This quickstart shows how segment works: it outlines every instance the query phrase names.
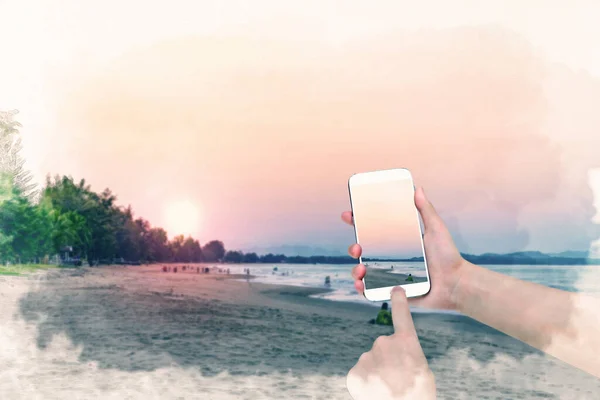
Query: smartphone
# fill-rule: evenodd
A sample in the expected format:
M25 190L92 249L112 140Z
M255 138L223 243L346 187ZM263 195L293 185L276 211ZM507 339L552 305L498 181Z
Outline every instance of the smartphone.
M396 286L402 286L408 298L426 295L430 290L431 286L423 242L423 237L420 217L414 202L415 189L411 173L408 169L401 168L353 174L348 181L350 199L353 216L356 241L362 248L362 257L358 260L366 266L366 274L363 281L365 287L364 296L371 301L386 301L391 299L391 290Z

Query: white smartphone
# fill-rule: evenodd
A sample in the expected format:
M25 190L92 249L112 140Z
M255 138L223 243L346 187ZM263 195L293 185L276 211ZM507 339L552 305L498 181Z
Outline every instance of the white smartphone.
M356 174L351 176L348 183L356 240L362 247L362 255L359 261L366 266L366 274L363 281L365 287L364 296L370 301L386 301L391 299L391 290L396 286L402 286L408 297L422 296L428 293L431 287L423 241L423 237L419 214L414 202L415 189L411 173L406 169L390 169Z

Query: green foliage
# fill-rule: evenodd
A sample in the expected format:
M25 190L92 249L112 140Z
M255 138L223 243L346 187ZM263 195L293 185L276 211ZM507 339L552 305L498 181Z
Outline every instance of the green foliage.
M52 178L48 177L37 208L48 216L53 254L62 254L67 249L72 249L71 255L85 259L91 264L111 263L120 260L127 262L156 262L165 261L188 262L201 262L205 260L202 247L198 241L190 237L176 236L170 243L165 229L151 226L149 222L141 218L135 218L132 207L121 207L116 204L116 197L108 188L100 193L93 192L84 179L77 182L71 177L56 176ZM223 257L225 251L223 243L219 241L211 241L204 247L211 251L211 260Z
M9 265L0 265L0 275L17 276L32 273L37 271L44 270L54 268L54 266L46 264L13 264Z
M212 240L203 246L193 237L176 236L170 242L166 231L159 227L152 227L148 221L135 217L132 208L116 205L117 197L108 189L96 194L83 179L77 182L72 177L62 176L48 177L43 190L37 191L31 175L24 167L25 161L21 158L22 144L19 130L21 126L15 119L17 111L0 112L0 264L48 261L51 256L64 255L86 261L91 265L118 261L141 262L244 262L248 263L261 262L327 262L324 258L297 258L270 254L260 257L254 253L244 254L239 251L226 251L222 241ZM15 270L8 270L4 266L3 273L18 274Z
M145 236L145 240L147 255L147 259L149 262L153 262L170 260L172 257L172 252L169 244L167 232L161 228L150 228Z
M4 178L2 182L0 209L0 262L12 260L29 262L39 260L52 251L52 242L51 238L52 224L49 210L31 203L31 201L17 190Z
M244 256L242 252L238 251L228 251L225 253L224 260L225 262L236 263L240 263L244 261Z
M223 259L225 255L225 248L223 242L217 240L213 240L204 245L202 252L204 256L205 261L210 262L215 262Z
M31 173L25 169L25 161L21 155L23 147L19 129L21 126L15 119L15 115L19 112L14 111L0 111L0 173L7 175L11 181L14 190L23 196L31 200L36 200L37 196L37 185L33 182L33 177Z
M85 260L92 265L119 262L193 262L271 263L353 263L350 257L287 257L283 255L268 254L260 256L255 253L244 253L240 251L226 251L223 241L213 240L201 246L197 239L180 235L169 241L167 232L159 227L152 227L148 221L135 216L131 207L121 207L116 204L116 197L108 188L100 193L94 192L84 180L76 181L71 177L48 177L38 202L34 202L14 189L12 181L8 175L0 175L0 263L37 262L55 254L64 255L68 248L70 256Z
M255 253L247 253L243 255L243 262L246 263L256 263L260 261L260 260L259 256Z
M8 174L4 173L0 173L0 218L3 218L3 211L4 209L3 204L7 201L11 199L13 194L12 187L12 183ZM12 237L9 232L4 230L0 224L0 263L4 257L8 257L8 254L12 252L12 248L11 245L12 241ZM1 219L0 219L0 223L5 222Z

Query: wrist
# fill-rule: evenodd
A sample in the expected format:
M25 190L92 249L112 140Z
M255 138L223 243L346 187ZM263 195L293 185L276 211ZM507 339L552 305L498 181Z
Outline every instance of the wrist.
M456 267L455 273L457 277L456 282L455 282L450 295L453 306L455 311L463 312L465 308L465 302L467 296L464 294L468 292L468 286L470 281L469 276L472 272L475 267L476 266L463 259L461 263Z

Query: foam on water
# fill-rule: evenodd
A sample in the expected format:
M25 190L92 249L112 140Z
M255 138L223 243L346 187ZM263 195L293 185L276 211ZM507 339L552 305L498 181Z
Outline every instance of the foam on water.
M288 285L302 287L326 287L324 283L328 275L330 279L332 292L314 295L313 297L336 301L355 302L380 307L381 303L368 301L356 292L350 273L354 265L306 265L282 264L262 265L237 265L231 268L232 273L244 273L244 269L249 268L256 281L262 283ZM495 265L486 267L492 270L521 279L564 290L600 295L600 266L554 266L532 265ZM400 273L413 273L421 268L415 263L393 263L395 272ZM421 313L460 314L453 311L435 310L412 308L412 312ZM389 268L392 263L381 263L385 268ZM272 270L277 266L277 271Z

